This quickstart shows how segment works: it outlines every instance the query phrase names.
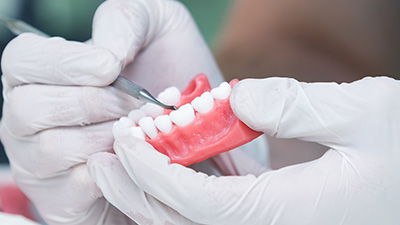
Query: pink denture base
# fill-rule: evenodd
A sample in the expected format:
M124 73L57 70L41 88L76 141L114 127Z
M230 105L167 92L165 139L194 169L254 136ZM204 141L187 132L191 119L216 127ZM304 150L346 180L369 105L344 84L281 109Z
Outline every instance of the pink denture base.
M213 156L233 149L251 141L263 133L252 130L237 118L230 108L229 97L223 100L215 100L213 109L210 112L203 114L197 112L194 120L188 125L181 127L174 125L172 129L168 134L159 132L156 138L152 139L146 137L146 141L152 145L158 151L166 155L171 159L171 163L177 163L185 166L202 161ZM184 104L189 103L196 97L207 91L212 90L205 74L200 74L193 79L182 93L181 101L176 105L179 107ZM229 83L232 88L238 82L237 78ZM170 111L165 111L166 115Z

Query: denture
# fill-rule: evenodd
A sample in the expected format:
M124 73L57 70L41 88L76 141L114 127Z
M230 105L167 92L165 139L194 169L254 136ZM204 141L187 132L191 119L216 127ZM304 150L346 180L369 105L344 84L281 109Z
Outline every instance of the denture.
M122 118L113 125L113 133L115 138L128 135L145 140L153 146L158 151L168 156L172 163L177 163L186 166L202 161L213 156L240 146L254 139L263 133L252 130L237 118L230 107L229 99L231 88L238 82L237 78L229 83L223 82L219 87L212 89L205 74L199 74L191 81L182 93L175 87L168 88L159 94L157 98L166 105L176 105L179 109L175 111L167 110L148 102L139 109L132 110L127 116Z

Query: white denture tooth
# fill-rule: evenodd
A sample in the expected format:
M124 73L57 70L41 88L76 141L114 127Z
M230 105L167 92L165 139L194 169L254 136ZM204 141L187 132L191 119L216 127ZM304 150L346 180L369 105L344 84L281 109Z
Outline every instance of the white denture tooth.
M204 92L200 97L196 97L191 103L191 104L196 111L203 114L209 112L213 107L214 103L214 99L211 93L209 92Z
M140 107L141 111L142 109L146 115L151 117L154 118L158 116L163 114L164 110L163 108L155 104L151 103L147 103Z
M143 130L139 127L131 127L129 130L129 134L130 136L138 138L142 140L145 140L146 135Z
M140 118L139 124L140 128L152 139L153 139L157 136L158 132L156 127L152 118L147 116L141 119Z
M124 116L125 117L121 117L118 122L119 122L121 126L125 127L129 127L127 128L134 126L135 124L133 120L129 118Z
M189 103L182 106L177 110L176 111L172 111L169 115L172 121L173 122L178 126L185 126L194 120L195 116L194 110L192 106Z
M128 136L129 134L129 129L131 129L127 126L126 126L119 121L118 121L114 123L112 128L112 132L114 137L114 139L118 138L122 136Z
M165 133L169 133L171 131L172 127L172 123L171 119L169 115L162 115L155 118L154 122L156 126L161 132Z
M142 118L146 116L146 114L143 110L139 109L135 109L130 112L129 111L128 117L134 121L136 125L137 123L138 125L139 120Z
M174 105L178 103L181 97L181 93L177 87L171 86L173 87L170 87L161 92L157 97L158 100L167 105Z
M219 87L215 88L211 90L211 93L215 100L216 99L221 100L225 99L230 95L231 89L230 85L226 82L224 82L220 84Z

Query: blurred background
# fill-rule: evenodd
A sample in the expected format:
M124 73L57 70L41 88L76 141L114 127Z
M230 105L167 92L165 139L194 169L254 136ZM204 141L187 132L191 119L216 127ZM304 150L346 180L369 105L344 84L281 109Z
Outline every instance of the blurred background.
M323 81L350 82L368 75L386 75L400 79L400 30L398 26L400 19L400 1L392 0L340 0L336 1L320 0L275 0L270 1L260 0L201 0L182 0L194 17L204 38L212 49L227 80L234 78L282 76L295 78L301 81L314 82ZM92 18L97 7L103 0L82 1L78 0L59 1L49 0L0 0L0 13L27 21L50 35L64 37L69 40L84 41L90 38ZM311 157L317 157L324 153L322 146L290 140L277 140L270 137L271 159L278 159L270 164L275 168L297 162L306 161ZM6 29L0 26L0 47L2 52L5 46L13 37ZM0 162L6 162L5 153L0 149ZM278 161L288 157L294 160Z

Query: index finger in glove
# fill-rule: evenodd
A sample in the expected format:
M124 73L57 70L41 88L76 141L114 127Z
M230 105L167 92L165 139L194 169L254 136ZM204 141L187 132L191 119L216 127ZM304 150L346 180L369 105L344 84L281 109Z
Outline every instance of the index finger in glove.
M338 149L338 146L348 146L365 143L365 136L376 136L377 132L376 128L380 126L379 137L388 137L381 141L396 140L392 136L400 131L394 131L381 126L393 123L396 118L395 112L400 111L400 104L392 98L398 95L400 83L390 78L380 77L378 78L366 78L357 82L340 84L332 83L302 83L293 79L283 78L251 79L241 81L233 88L230 100L231 106L235 114L252 129L280 138L298 138L303 140L317 142Z
M11 87L23 84L34 83L64 85L77 85L104 86L108 85L117 78L121 69L120 63L110 51L91 45L84 44L79 42L69 41L59 37L49 38L38 36L34 34L27 33L20 35L11 41L4 50L2 60L2 65L4 80Z

